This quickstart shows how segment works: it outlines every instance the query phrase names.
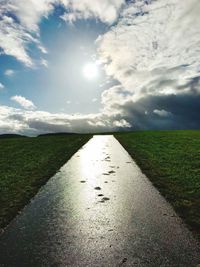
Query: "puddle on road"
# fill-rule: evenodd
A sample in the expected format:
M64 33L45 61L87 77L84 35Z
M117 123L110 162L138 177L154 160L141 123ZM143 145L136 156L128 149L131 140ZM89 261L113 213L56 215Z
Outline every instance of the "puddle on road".
M110 171L107 173L111 174L115 173L115 171L111 170L113 171Z
M96 187L93 189L97 190L101 190L101 187Z
M105 202L110 200L111 199L107 197L103 197L99 202L101 203L105 203Z

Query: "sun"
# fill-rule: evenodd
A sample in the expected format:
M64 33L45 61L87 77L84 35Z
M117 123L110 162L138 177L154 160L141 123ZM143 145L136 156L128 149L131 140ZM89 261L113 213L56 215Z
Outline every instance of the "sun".
M91 62L92 63L88 63L84 65L83 70L83 74L86 79L91 80L95 79L98 75L98 69L96 64Z

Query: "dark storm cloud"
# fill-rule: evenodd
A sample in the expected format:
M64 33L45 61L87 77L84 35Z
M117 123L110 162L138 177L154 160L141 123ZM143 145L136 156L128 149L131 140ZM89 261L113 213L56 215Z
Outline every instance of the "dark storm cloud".
M129 101L124 104L123 107L118 107L123 110L123 115L126 120L132 125L132 129L200 129L200 95L186 94L180 95L170 95L150 96L144 97L140 99L136 102ZM166 115L164 116L155 113L154 110L162 111L166 111Z

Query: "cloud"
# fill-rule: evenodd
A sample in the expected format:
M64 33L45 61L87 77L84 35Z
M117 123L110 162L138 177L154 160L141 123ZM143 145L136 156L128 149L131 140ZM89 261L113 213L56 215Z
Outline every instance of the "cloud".
M11 69L6 69L8 70L5 70L4 74L7 76L13 76L15 72L15 71Z
M4 89L5 87L0 81L0 90Z
M23 0L2 0L0 7L0 45L1 53L14 57L18 60L24 64L29 67L34 67L34 60L30 56L28 50L29 44L34 43L43 54L47 52L45 48L41 43L39 39L40 35L39 26L38 26L43 17L47 16L53 9L53 4L57 1L53 0L39 0L41 1L33 0L29 1Z
M155 114L156 114L161 117L167 117L172 115L172 113L162 109L162 110L155 109L153 112Z
M39 30L38 24L39 24L42 18L43 17L47 17L52 10L53 12L54 6L52 5L58 1L52 0L39 0L41 1L35 0L28 1L26 0L14 0L10 1L3 1L7 3L7 9L15 14L19 20L22 26L29 31L38 32Z
M68 22L72 23L78 19L85 19L96 18L105 23L110 24L110 25L116 21L119 15L119 13L122 7L125 3L125 0L100 0L102 1L96 0L69 0L67 1L63 1L64 5L68 10L65 14L61 16L62 19Z
M77 114L53 113L36 110L17 109L15 108L4 106L0 106L0 133L10 132L31 135L36 135L41 133L56 132L99 132L123 130L165 129L199 129L200 99L200 94L194 96L191 92L177 95L156 95L146 96L136 100L130 95L125 97L124 101L110 101L110 109L106 109L96 114L86 114L88 115ZM104 96L108 101L108 99L105 93ZM109 112L111 108L113 112Z
M19 104L21 106L25 109L29 110L33 110L37 108L36 107L33 102L29 100L22 96L16 95L17 96L12 96L11 99L12 100Z
M125 119L120 119L122 120L117 120L113 122L113 125L120 128L121 127L122 128L126 128L124 127L129 128L131 128L131 124L126 121Z
M32 134L60 131L86 132L91 131L113 131L119 129L180 129L191 128L196 129L200 128L200 55L199 51L200 41L200 4L199 0L182 1L176 0L141 0L127 1L126 7L123 0L78 0L41 0L39 5L38 0L27 1L23 0L12 1L4 1L0 8L0 15L2 19L0 23L0 46L4 53L13 56L28 66L34 66L34 60L29 56L28 45L34 42L42 53L47 52L39 40L39 21L53 11L55 4L62 4L66 11L62 18L69 22L73 22L78 19L89 19L94 18L110 25L107 32L99 37L96 42L99 60L103 65L110 81L114 80L116 85L104 91L101 97L102 109L99 113L83 115L79 114L70 115L62 113L51 113L35 110L35 106L31 101L17 95L14 100L27 110L7 107L0 107L0 131L15 131ZM12 11L20 22L11 17L8 11ZM41 59L40 63L47 64Z
M58 5L62 5L66 13L61 16L64 20L73 22L78 19L84 19L95 18L111 25L117 19L120 10L125 1L125 0L83 0L33 0L29 1L25 0L1 0L0 11L0 45L1 53L14 57L28 67L32 67L36 64L29 54L28 48L33 42L41 53L46 54L47 52L46 48L40 43L40 30L39 25L43 18L49 16L55 9ZM47 62L42 59L41 64L47 67Z
M20 122L20 120L13 120L15 119L10 120L9 117L10 115L11 117L13 113L14 114L18 112L18 110L13 108L4 106L0 106L0 133L20 133L22 128L23 128L23 123ZM26 132L28 133L27 130Z
M45 67L48 68L48 61L44 59L41 59L40 64Z
M18 60L22 62L29 67L33 65L33 63L31 59L26 50L27 48L28 43L33 42L34 42L34 38L27 32L25 30L22 26L16 23L15 22L11 17L4 15L1 17L0 24L0 48L2 49L2 53L15 57Z
M200 9L200 2L196 0L188 1L169 0L151 1L130 1L128 5L122 10L118 22L106 33L100 36L96 41L100 61L104 64L105 71L110 78L114 78L119 84L104 91L102 97L103 110L112 116L114 115L126 120L132 127L132 129L171 129L200 128L199 118L200 106L200 56L199 52L200 38L200 19L199 15Z
M103 132L124 129L129 129L130 125L128 122L119 115L115 115L111 116L105 113L89 114L85 115L79 114L73 114L71 115L63 113L53 113L36 110L32 110L18 109L6 106L0 106L0 133L19 133L29 135L36 135L41 133L56 132L78 132L82 133L87 132L95 132L99 131Z
M186 1L173 0L145 1L131 1L123 10L120 15L119 21L106 33L98 38L96 42L100 59L105 65L105 69L107 74L115 79L127 90L133 93L137 97L148 94L169 94L173 93L177 94L191 89L190 84L200 76L200 55L199 51L200 33L200 27L199 29L200 19L199 15L200 9L200 2L196 0Z

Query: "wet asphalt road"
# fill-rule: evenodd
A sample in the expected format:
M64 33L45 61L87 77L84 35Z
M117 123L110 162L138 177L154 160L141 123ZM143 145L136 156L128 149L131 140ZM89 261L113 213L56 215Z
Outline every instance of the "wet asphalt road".
M32 201L23 211L8 227L0 238L0 266L34 267L41 266L126 266L157 267L192 267L200 263L200 252L195 241L192 236L170 206L150 183L130 157L114 137L110 136L95 136L65 164L57 174L43 187Z

